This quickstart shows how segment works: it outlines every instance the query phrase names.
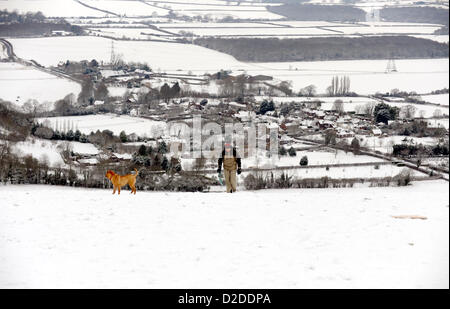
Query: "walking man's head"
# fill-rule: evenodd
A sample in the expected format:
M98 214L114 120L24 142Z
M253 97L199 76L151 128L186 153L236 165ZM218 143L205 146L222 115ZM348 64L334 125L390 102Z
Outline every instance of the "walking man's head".
M226 152L228 153L229 152L232 150L232 146L231 143L225 143L224 147Z
M231 152L233 147L232 142L232 138L229 136L228 135L225 139L224 144L224 149L226 153L230 153Z

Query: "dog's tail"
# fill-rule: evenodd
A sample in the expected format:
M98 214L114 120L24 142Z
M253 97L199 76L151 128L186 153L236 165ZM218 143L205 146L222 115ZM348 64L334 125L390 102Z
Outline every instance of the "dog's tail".
M138 176L139 172L135 167L134 171L135 169L135 176Z

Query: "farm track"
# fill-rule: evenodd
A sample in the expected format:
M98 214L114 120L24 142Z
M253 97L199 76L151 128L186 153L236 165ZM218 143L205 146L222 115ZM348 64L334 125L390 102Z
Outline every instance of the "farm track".
M31 66L43 72L56 76L60 78L68 79L72 81L76 82L80 84L82 83L82 81L71 76L55 70L53 69L46 68L40 65L40 64L33 60L25 60L16 56L14 52L13 45L8 41L6 39L0 38L0 43L4 45L6 48L7 53L9 58L10 59L14 62L16 62L25 66Z

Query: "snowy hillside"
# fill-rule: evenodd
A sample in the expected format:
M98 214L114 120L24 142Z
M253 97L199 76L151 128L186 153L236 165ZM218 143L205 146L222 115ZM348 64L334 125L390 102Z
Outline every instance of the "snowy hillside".
M264 75L273 76L277 81L286 80L291 81L293 89L299 89L313 83L317 87L318 93L324 93L334 75L348 75L351 79L351 90L361 94L372 94L378 91L387 92L395 88L405 91L414 91L418 93L428 93L434 90L448 87L448 58L438 59L403 59L395 61L399 72L392 74L385 74L387 60L315 61L293 62L249 63L239 61L229 55L196 45L160 42L146 41L116 41L115 46L115 51L123 56L124 61L145 62L156 72L170 72L178 74L193 72L199 75L209 72L214 73L222 69L238 72L244 72L251 75ZM9 40L12 44L17 55L25 59L33 59L45 66L57 65L60 61L93 59L106 62L110 59L111 40L99 37L82 36L84 37L21 38L14 38Z
M0 98L12 102L17 106L21 106L29 100L36 100L40 103L47 103L45 109L53 109L53 105L54 101L64 98L68 94L73 93L77 96L81 88L77 83L67 79L60 78L38 70L34 68L21 65L17 63L0 63Z
M88 287L133 288L350 288L449 288L449 231L448 183L443 181L424 181L407 187L299 190L283 190L247 191L229 195L222 193L198 193L138 192L136 196L130 196L125 190L121 196L112 196L110 190L75 189L64 187L34 186L0 186L0 288L84 288ZM428 219L397 219L392 216L419 215ZM422 202L426 193L427 202Z

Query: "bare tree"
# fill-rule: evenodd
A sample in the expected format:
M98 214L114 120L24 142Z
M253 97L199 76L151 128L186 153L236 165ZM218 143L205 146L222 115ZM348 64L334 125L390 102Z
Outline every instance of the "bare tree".
M413 119L417 110L417 109L414 105L408 104L410 105L403 106L400 110L400 117L404 119Z
M309 96L307 97L315 96L317 92L317 89L315 85L308 85L300 90L299 93L302 96Z
M441 109L435 109L435 111L433 113L433 117L436 118L441 118L443 115L443 113Z
M335 100L333 104L333 110L341 114L344 113L344 103L343 101L338 99L339 100Z

